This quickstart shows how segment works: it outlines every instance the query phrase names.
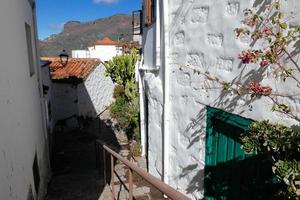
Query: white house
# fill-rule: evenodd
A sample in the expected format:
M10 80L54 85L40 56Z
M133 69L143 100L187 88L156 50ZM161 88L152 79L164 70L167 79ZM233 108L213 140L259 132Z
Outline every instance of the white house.
M72 58L95 58L99 59L104 62L109 61L112 57L123 54L122 53L122 48L119 47L117 42L116 42L112 40L108 37L105 37L100 40L99 40L92 46L88 47L88 49L86 50L72 50Z
M52 106L53 110L52 114L54 124L64 121L70 128L78 126L78 117L95 117L106 109L113 101L113 93L114 85L110 78L104 75L105 68L99 59L83 58L70 58L65 66L62 64L60 58L52 57L43 57L42 61L48 61L50 69L52 81Z
M143 153L147 155L150 173L161 178L168 184L195 199L222 199L226 199L225 189L230 195L237 194L236 199L241 199L241 195L248 196L255 195L247 185L246 182L250 183L248 176L262 163L248 164L244 152L240 151L239 135L252 120L268 119L274 122L279 122L289 125L298 124L293 119L270 111L271 100L263 97L256 101L224 92L204 76L195 74L191 68L208 72L229 82L239 75L241 65L238 55L242 50L249 47L248 41L237 39L234 32L235 28L240 26L244 9L254 7L258 11L266 5L264 1L248 1L240 0L230 1L208 0L172 0L168 1L150 0L143 0L144 25L143 34L143 57L139 68L142 142ZM299 4L295 1L284 2L284 8L298 13L300 9ZM281 84L267 77L264 83L282 89ZM299 98L288 101L295 109L299 110ZM259 78L258 73L253 77L243 77L251 79ZM251 69L246 67L244 73L247 74ZM229 180L233 180L234 186L230 185ZM289 87L284 90L293 90ZM217 197L212 195L221 195Z
M7 200L13 200L44 199L49 178L50 173L48 154L48 138L46 124L46 114L41 79L37 46L37 36L36 25L35 4L35 0L2 0L0 3L0 26L1 24L0 51L1 70L0 77L0 180L0 199Z

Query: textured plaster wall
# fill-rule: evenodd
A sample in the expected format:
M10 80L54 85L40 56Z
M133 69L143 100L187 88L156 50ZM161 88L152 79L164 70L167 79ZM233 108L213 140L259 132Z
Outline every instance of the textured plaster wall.
M80 116L87 116L94 117L99 114L107 108L113 101L113 95L114 85L110 77L104 76L105 68L103 64L100 64L88 77L83 84L78 85L78 107Z
M95 117L107 108L113 101L113 95L114 85L110 78L104 75L105 68L102 63L93 70L93 71L88 77L87 79L78 84L66 83L60 83L54 82L52 90L53 92L53 110L54 124L59 120L63 120L67 118L73 118L66 121L68 126L72 128L78 126L77 120L73 121L79 116L90 117Z
M140 73L142 80L142 84L144 89L145 95L148 100L148 104L147 107L148 113L144 113L146 119L148 119L147 129L146 131L149 137L147 138L148 148L148 153L149 172L153 175L159 178L162 178L163 170L163 81L163 70L156 70L156 51L155 44L156 34L155 36L156 28L156 23L153 23L152 25L144 29L143 32L142 42L143 46L143 55L142 66L143 72Z
M67 118L72 118L72 116L76 115L77 117L78 113L78 108L77 104L78 100L77 93L77 85L72 84L68 83L60 83L54 82L53 85L52 89L53 101L53 119L55 125L59 120L63 120ZM68 124L72 127L77 125L77 123L71 123L73 124Z
M166 39L170 42L169 66L161 66L160 71L153 73L147 71L143 77L144 86L149 98L149 172L156 174L160 169L162 161L160 156L162 144L161 131L162 122L161 109L163 105L162 94L162 71L163 67L169 67L171 71L169 85L171 89L170 96L171 109L170 116L170 160L169 176L171 185L194 199L199 199L203 197L203 178L205 158L206 105L219 108L249 118L258 120L265 119L290 125L297 123L284 116L270 112L272 102L267 98L262 98L254 102L245 96L239 97L222 91L214 82L206 80L203 76L194 74L187 66L198 69L208 71L226 81L231 81L235 78L241 76L242 80L257 81L264 79L262 84L270 85L281 91L292 91L291 87L283 88L279 81L275 81L270 75L263 75L261 70L252 75L247 74L253 66L243 66L237 57L242 50L248 48L249 38L237 39L233 30L240 25L245 8L255 6L259 12L261 7L265 5L265 1L253 0L249 1L239 0L234 1L206 0L169 0L170 4L169 14L170 20L168 28L171 37ZM152 50L156 45L151 38L156 38L147 31L143 36L144 46L150 48L144 52L144 67L149 68L148 64L154 57L151 51L151 43L153 43ZM288 1L284 7L288 10L300 10L298 1ZM286 101L298 111L300 107L298 97ZM244 68L244 74L240 73Z
M28 1L12 0L1 0L0 5L0 23L1 27L0 48L1 71L0 76L0 199L7 200L26 200L29 187L33 188L34 196L38 196L35 193L32 167L35 153L37 153L41 182L39 194L39 200L45 193L45 188L47 181L49 167L47 157L47 149L46 134L43 130L43 121L40 98L37 70L37 56L34 54L35 63L34 67L36 72L33 76L29 76L29 70L25 29L25 22L29 24L34 28L33 15L31 8ZM33 40L36 37L32 35Z

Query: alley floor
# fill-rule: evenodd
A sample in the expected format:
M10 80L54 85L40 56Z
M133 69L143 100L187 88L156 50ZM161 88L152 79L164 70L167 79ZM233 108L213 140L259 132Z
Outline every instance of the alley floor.
M126 137L124 134L114 131L111 127L111 123L101 119L88 122L83 129L71 131L61 131L56 133L55 142L55 146L52 163L53 175L48 188L48 194L45 200L102 200L111 199L111 191L109 186L104 184L103 175L100 175L96 167L95 144L96 139L100 139L110 146L111 146L123 156L129 158L128 142ZM136 200L163 199L162 195L152 187L136 175L134 175L134 195ZM115 195L117 200L123 200L128 199L128 193L117 178L114 182L116 193ZM117 161L115 169L124 183L126 183L127 171L126 167L121 163ZM146 168L146 164L145 159L141 159L137 162L141 167ZM98 163L103 165L103 162ZM152 196L149 195L151 191Z

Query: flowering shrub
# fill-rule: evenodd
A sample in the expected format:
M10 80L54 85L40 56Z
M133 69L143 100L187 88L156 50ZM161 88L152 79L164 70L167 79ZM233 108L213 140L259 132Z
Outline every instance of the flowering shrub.
M272 89L269 87L263 86L260 84L255 82L251 82L248 87L248 89L250 92L252 96L260 96L258 95L268 96L272 93Z
M245 50L238 56L242 63L247 64L257 64L261 67L271 69L273 74L278 77L284 82L289 78L295 82L295 86L299 88L300 83L298 78L300 73L300 68L289 51L289 47L297 41L299 41L300 31L300 27L289 27L285 14L280 10L281 5L279 0L274 0L267 9L265 15L259 15L255 13L250 9L245 9L245 18L242 22L246 27L235 29L236 36L239 37L246 35L250 37L254 43L258 41L267 44L262 48ZM283 181L286 185L286 189L282 194L284 199L300 199L300 133L284 126L277 124L273 124L267 121L255 122L249 127L249 131L242 135L243 149L248 152L254 152L271 155L273 165L273 173ZM248 92L252 97L259 96L266 96L273 99L274 104L271 111L277 111L286 114L299 122L300 120L292 110L289 105L275 101L274 97L278 96L290 98L295 94L275 94L271 87L263 86L257 82L252 82L247 86L240 86L242 92Z

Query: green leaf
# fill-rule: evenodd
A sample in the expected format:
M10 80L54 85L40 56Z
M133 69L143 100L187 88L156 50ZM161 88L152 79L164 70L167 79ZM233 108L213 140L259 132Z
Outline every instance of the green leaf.
M279 25L282 29L286 30L288 26L288 24L286 23L280 23Z

